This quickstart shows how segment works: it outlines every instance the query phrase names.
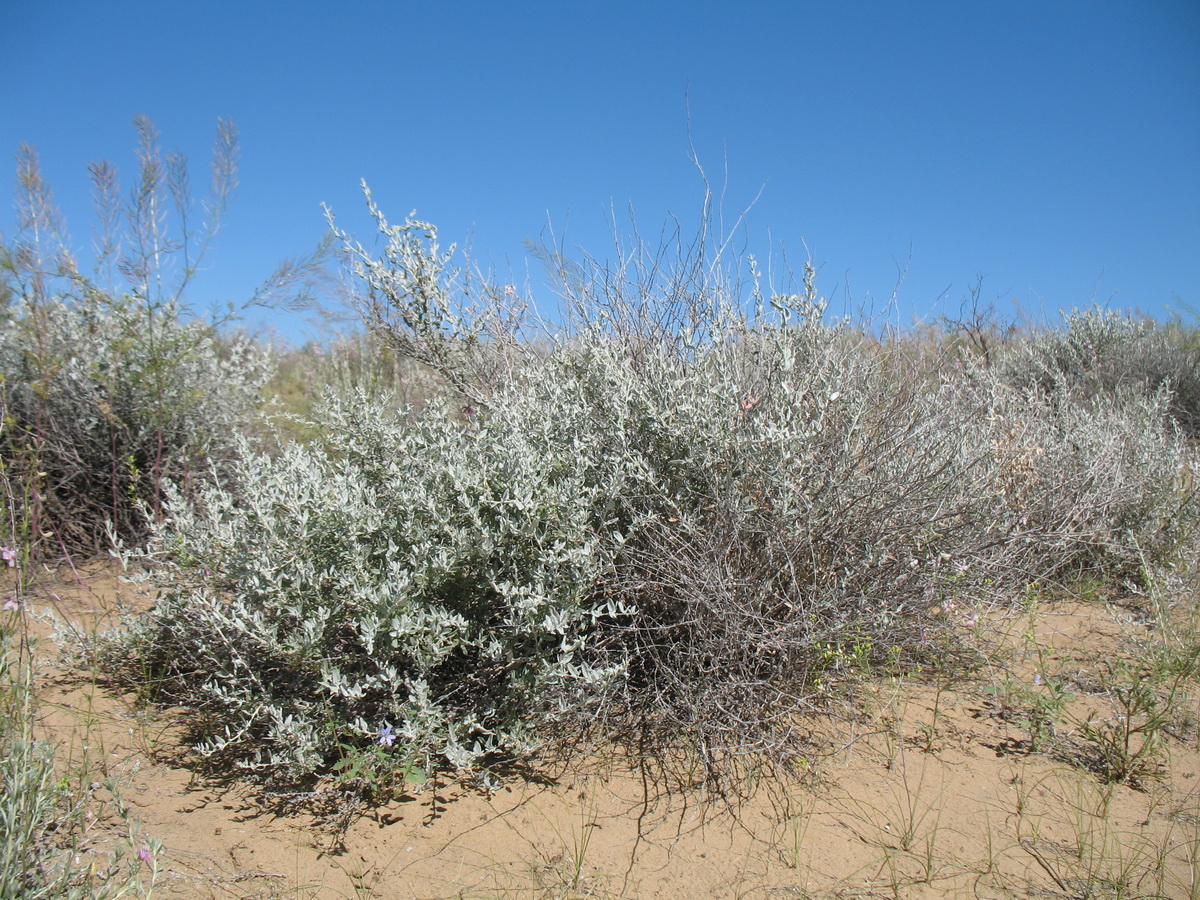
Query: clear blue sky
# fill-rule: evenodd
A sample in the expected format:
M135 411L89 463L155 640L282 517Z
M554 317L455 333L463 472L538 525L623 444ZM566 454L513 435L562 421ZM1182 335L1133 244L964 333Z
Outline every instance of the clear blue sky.
M650 235L670 213L694 227L703 191L689 156L688 107L692 142L711 178L732 214L763 192L750 214L746 249L762 258L782 245L794 265L810 250L834 309L885 306L901 266L909 268L898 298L900 320L955 310L981 274L984 299L1042 314L1095 302L1162 315L1182 304L1200 307L1200 4L1194 0L947 2L467 2L72 2L68 0L0 0L1 150L12 155L22 141L35 145L79 248L86 248L92 225L87 163L104 157L133 175L134 114L147 114L158 127L165 148L185 151L202 185L217 117L231 117L241 133L240 189L191 299L196 304L245 299L280 259L307 251L323 233L322 201L365 241L373 236L357 184L365 177L384 210L396 221L413 209L438 225L445 242L470 238L476 259L547 298L523 243L552 223L558 235L602 258L608 252L608 210L632 207ZM273 318L280 332L295 341L316 332L293 315ZM7 201L0 212L0 231L9 236L16 216Z

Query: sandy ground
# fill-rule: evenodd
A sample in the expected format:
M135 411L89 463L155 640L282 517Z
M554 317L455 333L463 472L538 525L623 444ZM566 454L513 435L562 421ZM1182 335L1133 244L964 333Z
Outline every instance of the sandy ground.
M824 737L806 778L794 783L766 782L734 808L695 792L663 791L617 760L583 765L544 783L510 782L490 796L467 785L438 785L344 821L340 829L303 811L282 813L248 785L198 776L172 711L141 709L133 700L47 662L40 679L39 730L58 741L63 764L114 778L140 827L136 842L162 841L154 895L176 898L507 898L630 897L695 898L853 897L1200 897L1200 709L1195 694L1179 699L1165 736L1164 768L1134 785L1107 785L1078 761L1088 756L1081 722L1116 715L1097 678L1105 662L1132 653L1146 628L1134 610L1098 601L1056 603L987 617L976 627L982 643L1005 647L1004 660L949 686L882 678L865 683L854 701L859 713L813 724ZM67 572L29 601L30 612L50 610L82 629L113 622L115 577L101 566L76 579ZM1032 751L1029 728L1002 704L1004 685L1034 686L1034 674L1052 674L1065 682L1073 698L1042 748ZM104 853L124 835L97 821L89 852Z

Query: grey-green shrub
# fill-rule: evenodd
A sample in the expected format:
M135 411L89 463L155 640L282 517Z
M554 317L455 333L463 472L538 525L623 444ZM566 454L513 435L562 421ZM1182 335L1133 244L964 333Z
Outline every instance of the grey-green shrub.
M390 249L377 260L352 241L367 322L393 347L436 372L452 398L406 414L364 396L335 398L313 424L324 443L290 447L274 458L243 449L233 472L245 494L208 488L194 507L177 497L144 557L158 601L117 649L154 674L162 697L201 710L205 752L275 778L306 777L364 758L385 777L440 765L461 769L587 733L648 749L686 749L717 779L747 753L793 762L802 747L796 716L823 703L829 681L854 661L884 661L954 651L949 611L1018 595L1029 583L1095 574L1127 578L1135 557L1152 562L1195 533L1196 502L1184 476L1197 457L1172 423L1162 395L1120 391L1050 403L1036 386L1014 387L981 368L959 374L916 363L902 336L882 342L849 323L828 321L807 272L803 294L763 297L754 270L749 298L697 241L668 266L657 253L626 256L621 270L572 270L563 327L521 342L511 320L456 295L431 227L414 219L391 227L372 206Z
M219 120L211 163L212 179L202 211L195 209L186 157L177 152L162 153L153 125L143 116L135 117L137 173L132 191L121 192L116 168L105 161L90 165L97 217L94 275L83 274L33 148L23 144L17 156L16 230L6 238L0 235L0 275L4 304L0 311L0 401L6 426L0 451L15 477L30 489L28 542L35 555L107 551L110 529L123 540L138 541L161 511L164 484L172 479L186 492L221 477L235 431L249 423L269 374L269 356L245 337L227 336L186 309L185 294L216 234L236 184L237 136L232 124ZM318 266L320 251L309 259L282 265L251 299L265 301Z
M863 641L873 657L917 639L937 601L927 590L948 559L964 560L982 510L964 486L969 432L910 384L881 394L880 355L864 351L849 330L826 327L813 307L800 327L767 327L727 344L683 355L629 348L594 328L529 359L527 376L489 395L487 411L466 417L445 405L428 408L414 421L366 399L332 404L321 419L326 448L293 446L276 458L244 453L237 474L243 497L207 490L199 510L177 500L150 553L159 598L151 617L134 629L135 648L165 696L203 710L211 733L201 748L252 769L293 777L327 770L349 747L363 751L389 725L402 738L391 764L464 767L486 755L530 750L533 737L576 732L590 721L629 734L639 721L672 742L784 752L789 733L781 717L819 702L821 675L841 659L839 647Z
M1200 347L1183 329L1166 327L1147 317L1139 317L1127 312L1091 308L1067 313L1062 327L1041 329L1008 344L1000 355L997 368L1002 381L1022 391L1033 391L1049 399L1066 396L1085 399L1100 394L1139 391L1151 398L1163 394L1170 414L1189 437L1200 438Z
M173 305L156 308L136 298L97 296L72 301L65 298L19 307L0 327L0 401L7 424L3 449L8 466L34 466L36 537L47 533L51 554L65 549L97 552L107 548L109 526L122 539L135 541L146 535L148 520L160 514L164 483L171 479L189 494L198 486L226 476L234 437L257 413L261 391L270 374L268 357L255 343L241 336L222 337L202 321L185 321Z
M569 454L587 452L586 435L569 444L529 430L515 434L501 418L464 425L443 406L429 409L414 428L398 413L364 400L353 406L335 403L322 422L331 439L327 448L291 446L275 458L246 452L238 463L243 497L211 489L203 494L203 515L178 497L157 544L159 599L152 616L134 635L154 671L161 672L160 690L208 713L214 729L201 750L233 757L250 768L304 775L334 763L344 743L363 746L389 724L402 738L397 764L438 759L462 768L482 754L526 749L531 708L582 683L612 677L577 658L589 623L616 608L592 589L610 565L622 535L605 530L602 513L619 484L613 475L604 481Z
M1135 578L1146 559L1155 565L1166 562L1195 534L1200 500L1192 481L1200 459L1171 412L1171 394L1164 388L1148 394L1139 386L1131 385L1054 403L1039 392L1031 394L997 386L984 428L996 456L996 523L1006 529L1012 566L1031 580L1099 578L1117 583Z

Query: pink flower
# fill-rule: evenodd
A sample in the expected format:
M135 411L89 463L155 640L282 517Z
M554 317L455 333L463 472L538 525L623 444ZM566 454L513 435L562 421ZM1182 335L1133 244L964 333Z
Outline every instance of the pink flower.
M16 549L6 546L0 546L0 558L11 568L16 566Z
M20 608L20 604L14 595L9 594L7 597L2 608L5 611L15 611Z
M141 847L135 852L138 859L146 863L153 863L153 855L151 851L148 847Z

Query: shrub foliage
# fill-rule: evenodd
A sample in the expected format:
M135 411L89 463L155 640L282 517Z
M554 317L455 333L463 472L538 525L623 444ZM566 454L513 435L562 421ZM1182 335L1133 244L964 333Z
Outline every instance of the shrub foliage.
M960 363L828 317L808 271L799 294L764 296L755 269L744 286L707 241L632 250L618 267L556 265L565 302L556 329L518 314L510 294L457 278L427 222L392 225L371 205L387 247L377 258L343 234L352 271L361 279L360 310L376 339L431 371L443 394L417 411L358 391L335 392L313 418L309 439L268 457L244 444L232 467L240 492L208 486L195 506L177 492L142 557L158 602L119 645L167 698L201 711L205 753L282 780L341 770L374 780L486 765L584 734L661 750L684 749L717 779L748 753L786 764L799 750L798 714L823 704L831 680L847 667L946 651L953 611L1002 602L1033 582L1136 578L1194 535L1196 452L1181 432L1174 380L1146 379L1066 390L1079 359L1056 356L1056 381L1027 375L1050 368L1049 336L1015 340L1007 363ZM1121 321L1099 320L1102 333L1126 328Z
M10 475L31 488L30 540L35 553L102 552L110 546L109 533L134 542L147 536L147 523L161 515L164 485L171 480L186 492L229 474L227 466L235 434L252 420L269 374L269 356L250 339L220 334L214 325L189 314L182 298L219 226L235 185L237 136L229 123L220 123L212 161L213 178L202 221L197 226L186 161L179 153L162 154L150 122L138 118L138 178L127 198L121 195L115 168L105 162L91 165L99 223L94 276L82 274L32 147L23 147L18 157L18 228L11 241L0 241L0 272L4 303L0 310L0 405L5 423L0 451Z
M36 483L37 535L49 534L52 554L65 549L95 552L107 548L109 529L128 541L146 536L148 518L160 516L164 485L169 479L189 491L226 473L234 435L255 413L268 372L266 356L246 338L220 339L207 323L183 321L175 309L150 309L133 299L104 297L93 303L50 302L23 311L0 328L0 376L3 380L3 407L8 423L4 453L14 466L28 468L27 477Z

